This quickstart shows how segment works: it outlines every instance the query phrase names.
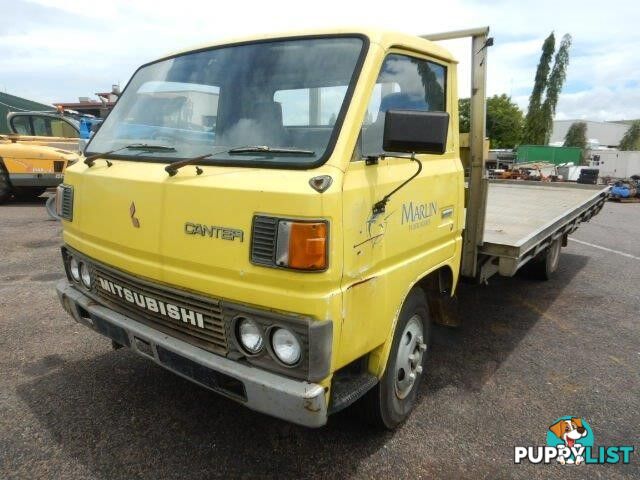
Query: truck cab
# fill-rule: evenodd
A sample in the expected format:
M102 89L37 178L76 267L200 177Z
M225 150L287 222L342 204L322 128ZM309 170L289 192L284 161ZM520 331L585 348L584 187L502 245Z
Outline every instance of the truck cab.
M328 415L358 400L372 422L390 429L400 424L412 409L429 347L429 325L438 315L440 300L453 296L461 271L465 214L465 191L458 132L456 61L445 49L423 38L381 31L333 31L236 40L173 54L138 68L113 110L86 148L87 159L68 168L56 200L65 231L62 251L67 278L56 287L63 307L78 321L184 377L261 412L313 428L325 424Z

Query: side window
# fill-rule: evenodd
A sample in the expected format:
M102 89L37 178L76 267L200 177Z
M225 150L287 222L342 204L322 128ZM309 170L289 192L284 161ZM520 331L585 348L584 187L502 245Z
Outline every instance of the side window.
M329 87L280 90L275 92L273 99L281 105L283 122L283 126L331 126L335 123L347 90L347 85Z
M45 117L37 116L32 116L32 122L35 136L52 136L51 130L50 119Z
M362 156L379 154L383 152L382 141L384 126L385 113L390 110L446 111L446 67L437 63L399 54L389 54L384 61L379 75L363 122L361 138L361 150Z
M31 135L31 127L29 121L29 116L20 115L12 118L11 121L11 126L13 131L18 134L25 135Z
M53 137L78 138L79 134L70 124L63 120L59 119L50 119L50 129Z

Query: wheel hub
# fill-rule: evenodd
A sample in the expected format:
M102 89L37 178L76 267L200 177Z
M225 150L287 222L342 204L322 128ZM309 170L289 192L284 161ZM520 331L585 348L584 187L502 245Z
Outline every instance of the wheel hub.
M404 399L411 391L417 379L422 374L422 359L427 347L423 337L424 337L422 322L418 315L414 315L406 325L401 338L396 358L395 367L395 390L396 396L400 399Z

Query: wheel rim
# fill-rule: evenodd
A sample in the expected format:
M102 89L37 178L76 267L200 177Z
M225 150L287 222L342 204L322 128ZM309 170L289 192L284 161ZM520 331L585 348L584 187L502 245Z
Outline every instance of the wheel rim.
M398 348L395 365L395 390L396 396L400 399L406 398L412 390L417 379L422 374L422 361L426 346L424 339L423 323L421 319L418 315L414 315L408 322L402 334Z

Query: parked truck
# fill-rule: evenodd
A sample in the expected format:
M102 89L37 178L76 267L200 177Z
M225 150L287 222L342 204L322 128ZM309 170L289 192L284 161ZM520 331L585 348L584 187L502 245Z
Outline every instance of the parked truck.
M462 277L481 284L495 274L512 277L524 265L542 279L555 273L568 235L602 208L607 190L587 185L488 181L485 177L483 151L488 28L480 29L419 37L373 30L338 30L242 39L186 51L143 65L134 74L115 107L86 147L86 159L70 167L57 192L57 208L64 225L62 255L67 278L56 286L62 306L78 322L112 339L114 348L127 347L179 375L251 408L308 427L324 426L329 415L351 405L376 425L391 429L406 419L416 402L417 388L427 368L431 322L453 325L461 321L446 309ZM472 45L472 121L470 162L461 163L458 127L457 61L434 40L470 37Z
M24 141L13 136L0 136L0 205L13 196L27 198L40 196L48 188L57 186L62 182L64 170L68 164L78 160L79 156L73 152L37 143L29 140Z
M60 109L52 112L30 111L10 112L7 116L7 122L12 138L16 138L22 143L29 143L33 145L42 145L77 152L83 151L89 138L99 127L103 119L87 114L83 114L73 110L64 110Z
M56 112L20 111L7 114L7 123L11 133L0 135L0 204L13 196L26 198L40 196L46 189L55 187L61 183L66 165L78 160L79 122L75 117Z

